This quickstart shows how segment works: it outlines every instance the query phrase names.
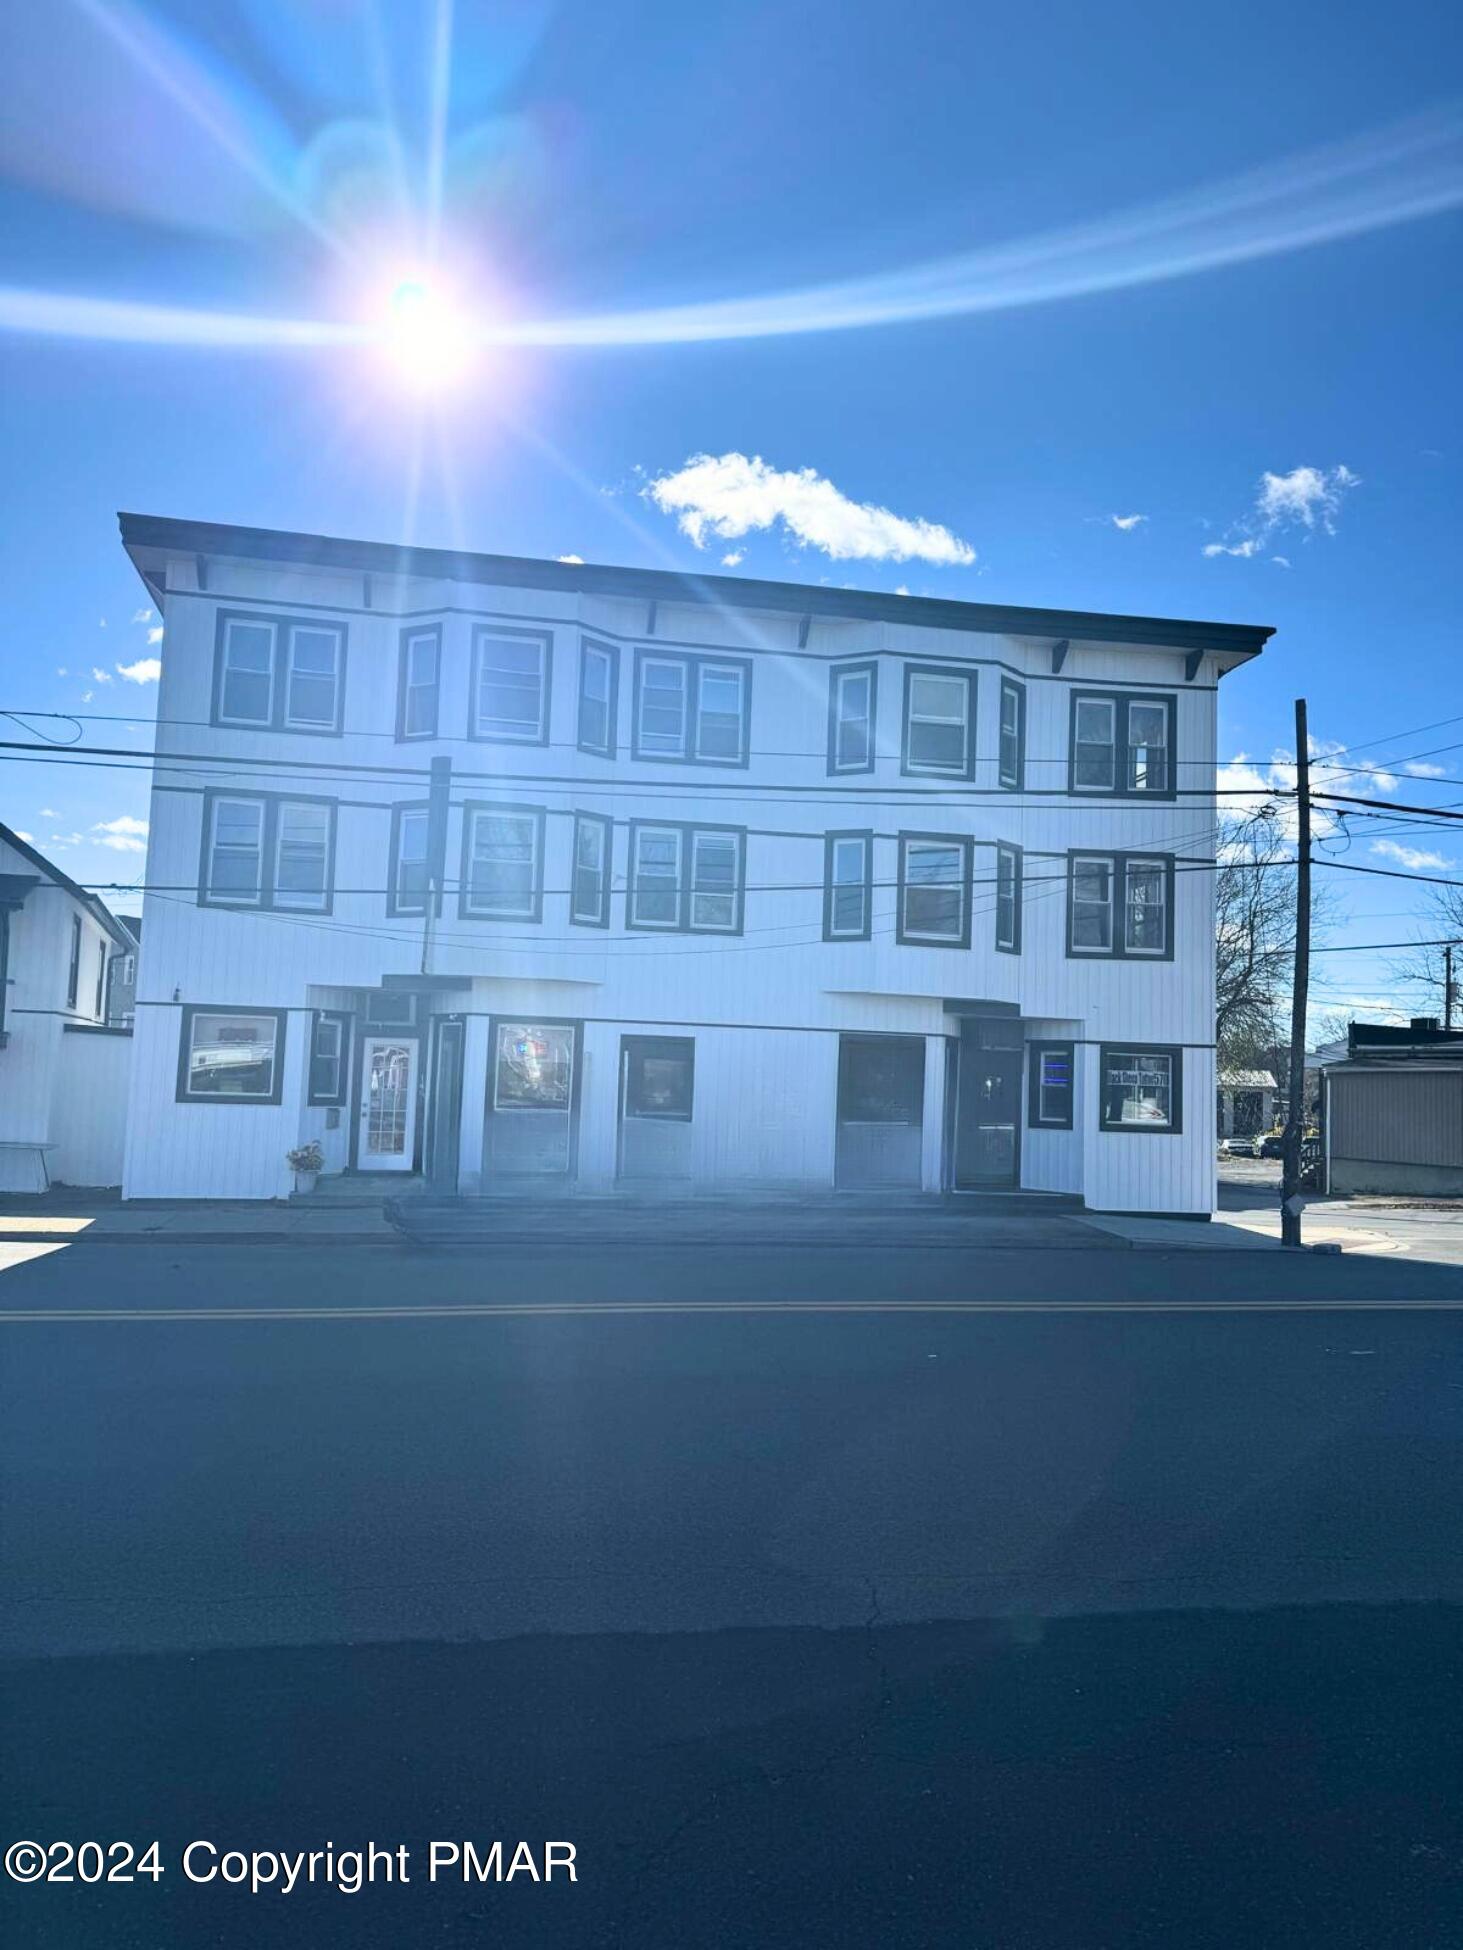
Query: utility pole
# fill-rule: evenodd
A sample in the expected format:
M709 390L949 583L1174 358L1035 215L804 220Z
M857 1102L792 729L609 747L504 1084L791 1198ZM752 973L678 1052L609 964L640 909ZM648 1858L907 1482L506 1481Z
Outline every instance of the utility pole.
M1444 1030L1451 1030L1453 1026L1454 990L1453 963L1454 947L1459 944L1449 943L1444 946Z
M1295 730L1297 761L1297 794L1296 933L1293 981L1287 1121L1284 1134L1281 1197L1282 1245L1293 1248L1301 1247L1301 1158L1304 1127L1304 1079L1310 948L1311 804L1306 700L1298 699L1295 704Z
M421 972L424 976L431 973L433 924L444 884L447 828L451 781L451 757L434 757L431 762L428 807L428 822L426 848L426 895L424 907Z

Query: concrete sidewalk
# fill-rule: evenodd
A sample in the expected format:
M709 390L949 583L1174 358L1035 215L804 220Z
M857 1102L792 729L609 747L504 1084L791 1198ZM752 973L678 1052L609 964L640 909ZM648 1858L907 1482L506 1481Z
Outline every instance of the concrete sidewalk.
M131 1202L59 1191L42 1197L0 1196L0 1242L112 1245L282 1245L308 1248L382 1246L457 1252L529 1247L589 1251L618 1245L653 1251L694 1245L901 1250L936 1248L970 1251L1278 1251L1278 1243L1250 1224L1110 1217L1068 1209L991 1210L946 1197L731 1200L584 1198L443 1202L403 1200L392 1217L384 1201L327 1203L238 1201Z

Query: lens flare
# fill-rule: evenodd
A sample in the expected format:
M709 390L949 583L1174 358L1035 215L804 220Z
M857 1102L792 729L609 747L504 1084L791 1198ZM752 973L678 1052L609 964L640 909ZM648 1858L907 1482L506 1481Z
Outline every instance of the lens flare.
M381 336L382 348L397 377L415 391L438 392L462 379L470 361L475 334L471 321L440 286L423 275L398 276L390 289Z

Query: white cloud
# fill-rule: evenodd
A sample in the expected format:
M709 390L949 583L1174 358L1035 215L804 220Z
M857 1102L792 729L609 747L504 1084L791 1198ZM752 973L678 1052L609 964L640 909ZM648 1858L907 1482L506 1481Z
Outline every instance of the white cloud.
M816 549L835 560L921 560L940 565L970 565L976 558L976 550L946 527L920 517L902 517L876 504L855 502L811 468L779 471L758 457L732 452L719 456L696 454L679 470L650 481L642 491L663 513L676 515L679 528L700 549L710 536L729 541L781 524L798 544Z
M577 554L571 553L560 555L555 559L560 563L570 565L583 565L584 558Z
M1267 471L1263 474L1256 503L1256 512L1261 521L1271 528L1297 524L1309 529L1320 527L1327 533L1334 532L1334 523L1344 492L1359 484L1360 477L1343 463L1328 470L1299 465L1288 474L1280 475Z
M98 627L105 630L108 626L107 619L104 617L100 617Z
M28 844L32 845L36 844L34 835L23 829L16 829L17 837Z
M69 674L68 667L57 667L56 675L63 677L67 676Z
M911 593L906 585L902 584L896 586L894 593L900 596L907 596Z
M155 657L140 658L131 664L117 664L117 672L128 681L140 685L159 681L161 668L160 660Z
M99 667L93 667L92 676L97 683L106 684L113 682L112 674Z
M1123 516L1114 513L1110 517L1112 525L1119 530L1125 532L1130 532L1149 519L1145 514L1137 513Z
M128 815L122 815L112 820L94 824L92 832L96 837L95 843L112 850L129 853L142 853L146 851L146 842L149 829L147 822Z
M1294 754L1287 748L1276 748L1268 761L1254 760L1241 751L1218 769L1219 814L1226 822L1251 817L1265 807L1272 807L1281 831L1292 840L1296 839L1297 819L1295 798L1298 776ZM1311 788L1316 792L1332 790L1342 795L1361 795L1370 787L1388 791L1400 784L1396 775L1379 764L1351 756L1343 743L1310 739ZM1345 816L1322 805L1312 807L1313 830L1318 838L1335 834Z
M162 642L164 634L164 628L160 625L148 629L147 636L147 641L150 646L155 646Z
M153 610L150 606L141 608L134 612L131 620L135 624L144 624L151 621L153 614Z
M47 808L41 808L39 811L40 817L44 819L54 820L59 819L60 815L55 809Z
M723 567L734 568L740 565L745 558L745 550L736 549L728 552L722 556L721 561Z
M94 691L89 690L82 692L80 701L85 702L93 701L94 695Z
M1410 847L1390 840L1380 839L1372 842L1371 850L1373 854L1394 860L1410 870L1440 870L1452 867L1453 861L1434 851Z
M1270 560L1276 565L1288 570L1292 566L1290 559L1282 555L1277 554L1271 556Z
M69 835L54 833L50 836L48 844L55 848L68 848L82 843L83 835L77 831Z
M1260 479L1253 508L1247 516L1230 526L1230 542L1206 544L1201 552L1207 557L1225 556L1247 558L1256 555L1272 538L1288 530L1300 530L1306 540L1316 533L1333 534L1344 495L1360 484L1360 476L1343 463L1327 469L1302 464L1284 475L1265 470ZM1277 555L1270 558L1282 567L1291 567L1288 559Z
M1438 778L1446 776L1445 768L1431 761L1419 760L1409 760L1402 763L1401 770L1412 776L1422 778Z

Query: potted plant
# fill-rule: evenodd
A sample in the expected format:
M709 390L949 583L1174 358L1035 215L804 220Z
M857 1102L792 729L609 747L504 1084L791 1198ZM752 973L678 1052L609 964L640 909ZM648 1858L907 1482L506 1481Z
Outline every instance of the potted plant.
M321 1147L317 1139L312 1140L288 1152L287 1161L294 1173L296 1193L307 1194L314 1191L324 1161Z

